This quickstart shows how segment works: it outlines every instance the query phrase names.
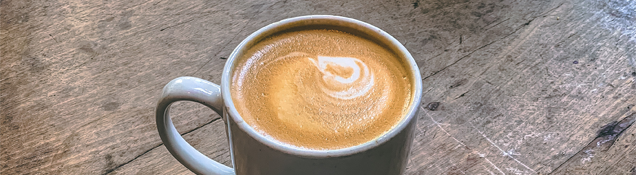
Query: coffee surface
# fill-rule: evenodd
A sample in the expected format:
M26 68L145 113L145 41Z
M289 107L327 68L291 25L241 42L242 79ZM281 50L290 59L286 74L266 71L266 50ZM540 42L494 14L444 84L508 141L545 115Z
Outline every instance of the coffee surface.
M337 30L302 30L275 35L259 42L238 59L238 64L232 75L231 93L235 107L246 123L262 134L289 145L309 149L323 150L344 148L361 144L373 140L393 128L405 115L412 99L412 82L410 74L394 53L369 40Z

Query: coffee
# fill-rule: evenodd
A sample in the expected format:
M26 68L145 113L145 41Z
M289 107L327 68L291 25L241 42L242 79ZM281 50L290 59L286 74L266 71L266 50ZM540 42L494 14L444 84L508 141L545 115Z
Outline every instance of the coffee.
M304 30L287 32L269 37L257 43L239 57L236 68L232 74L231 94L235 107L246 123L262 134L289 145L303 148L320 150L346 148L364 143L377 138L391 129L406 115L413 97L412 76L399 57L389 50L367 39L337 30Z

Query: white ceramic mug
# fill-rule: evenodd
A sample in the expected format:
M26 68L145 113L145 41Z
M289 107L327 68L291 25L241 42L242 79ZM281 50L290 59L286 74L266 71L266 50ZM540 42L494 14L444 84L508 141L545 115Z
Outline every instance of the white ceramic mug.
M158 103L156 113L157 127L162 140L166 147L177 160L192 171L198 174L253 174L272 175L295 174L308 175L312 174L323 175L355 174L372 175L401 174L405 168L416 122L422 90L420 72L414 60L405 47L394 38L380 29L364 22L344 17L325 15L311 15L286 19L269 25L253 33L238 45L227 60L223 72L220 86L202 79L191 77L180 77L171 81L164 87L162 96ZM276 33L300 28L320 28L340 30L372 40L394 52L408 65L406 69L411 72L414 85L414 94L407 114L397 125L387 132L374 140L356 146L333 150L317 150L303 149L281 144L266 137L256 131L244 121L235 108L230 92L231 74L236 67L237 59L246 51L261 40ZM196 150L183 139L175 128L168 114L169 106L174 102L182 100L194 101L205 105L221 115L226 127L233 167L231 168L212 160Z

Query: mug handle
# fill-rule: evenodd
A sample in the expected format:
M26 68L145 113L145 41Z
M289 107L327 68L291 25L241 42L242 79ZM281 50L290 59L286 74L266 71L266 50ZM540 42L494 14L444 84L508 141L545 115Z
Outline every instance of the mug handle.
M223 108L224 106L220 86L202 79L193 77L180 77L174 79L164 86L162 95L157 105L156 116L157 127L160 136L165 146L174 157L186 167L197 174L206 174L229 175L235 174L233 169L211 159L199 152L184 140L175 128L169 116L169 108L172 103L178 101L193 101L204 105L210 108L220 115L223 115Z

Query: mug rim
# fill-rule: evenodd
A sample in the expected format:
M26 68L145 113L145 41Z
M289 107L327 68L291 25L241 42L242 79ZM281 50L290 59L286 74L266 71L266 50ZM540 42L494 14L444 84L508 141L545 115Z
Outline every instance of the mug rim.
M394 137L405 129L409 123L415 116L421 100L422 86L421 77L418 66L412 56L404 46L396 39L384 31L372 25L362 21L346 17L330 15L307 15L284 19L280 21L269 24L252 33L241 42L232 52L225 64L222 75L221 86L221 93L223 97L223 101L229 115L240 129L259 142L264 144L273 149L290 154L308 157L319 158L345 156L365 151L383 144ZM363 28L375 33L372 37L376 38L381 37L389 42L384 44L397 47L397 50L389 49L399 56L402 56L405 61L407 67L413 75L414 91L413 98L406 114L397 124L385 133L374 139L358 145L344 148L329 150L317 150L293 146L263 135L247 124L239 114L234 105L230 90L231 73L235 67L235 63L238 58L238 54L247 50L246 45L259 39L262 39L263 35L270 36L274 33L286 30L285 26L294 23L313 20L332 20ZM346 27L339 24L328 24L332 25ZM369 35L368 32L359 31L364 33Z

